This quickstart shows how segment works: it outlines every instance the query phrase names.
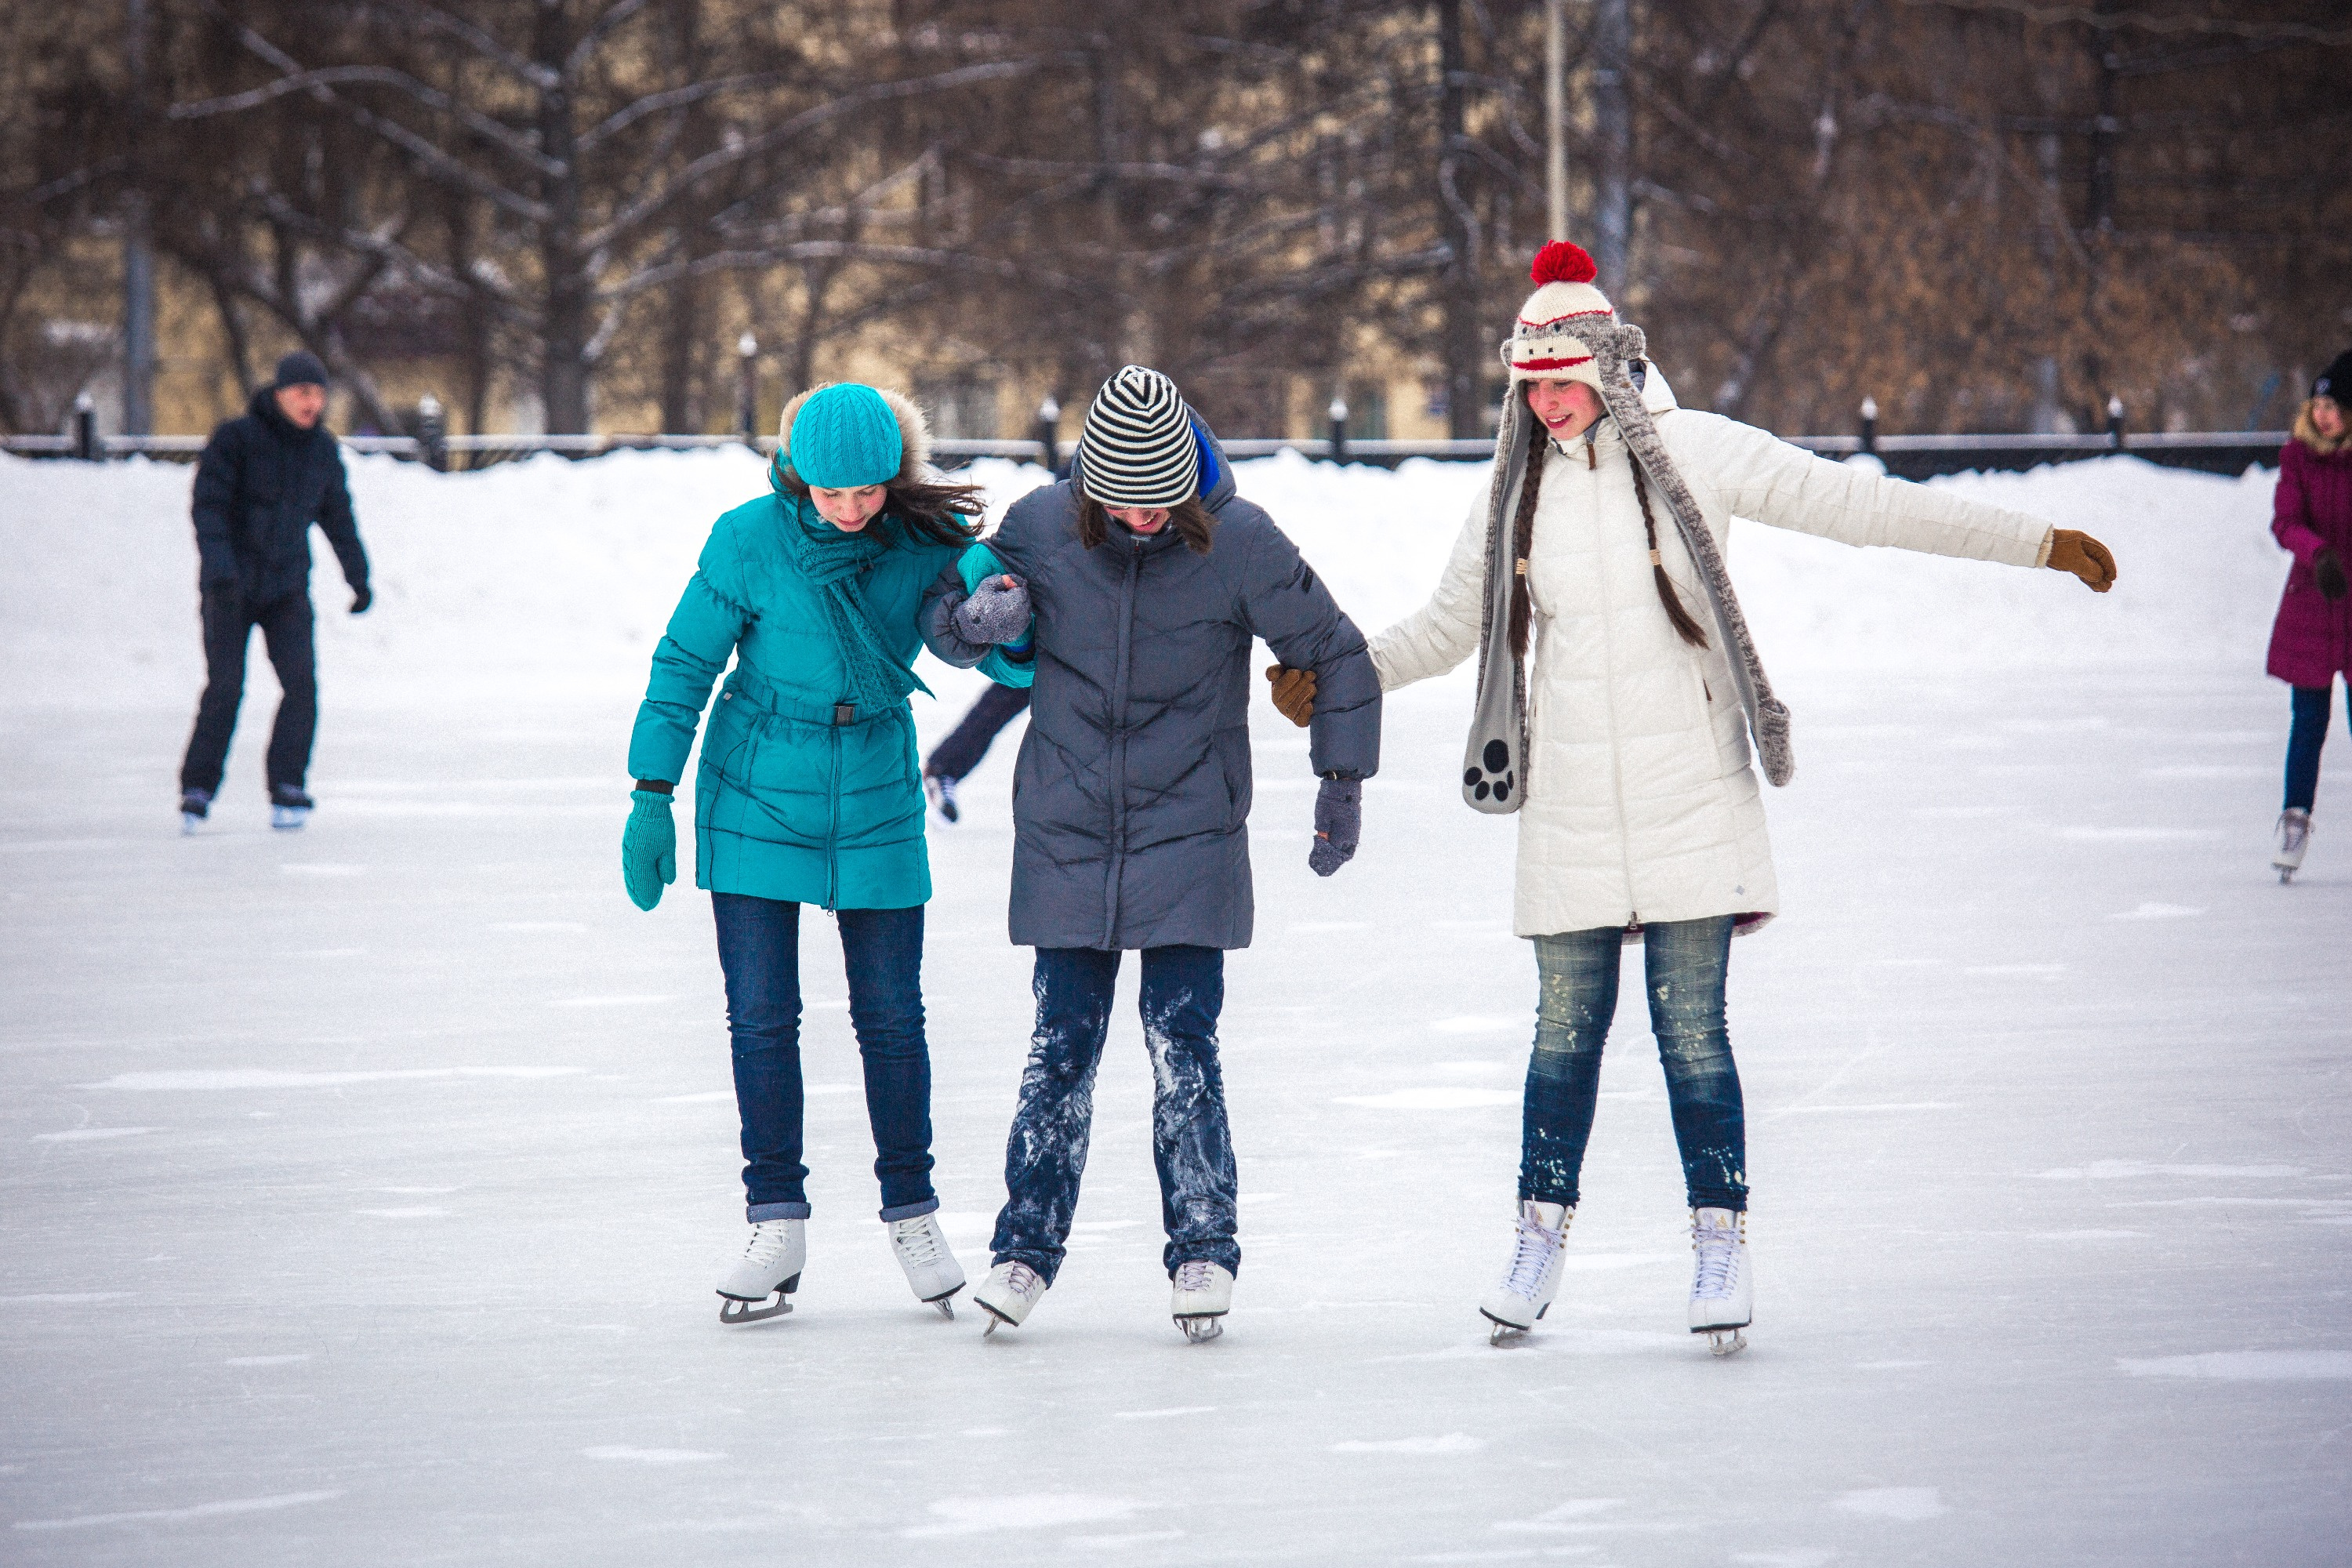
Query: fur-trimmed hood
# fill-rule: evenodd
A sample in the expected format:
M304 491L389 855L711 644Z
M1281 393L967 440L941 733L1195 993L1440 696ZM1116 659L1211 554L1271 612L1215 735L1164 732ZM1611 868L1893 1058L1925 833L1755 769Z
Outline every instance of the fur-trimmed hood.
M887 388L875 388L895 416L901 434L903 454L900 468L893 482L912 483L923 477L930 466L931 435L925 414L912 400ZM806 486L785 458L795 417L810 398L831 384L819 384L794 396L784 407L779 424L778 473L802 488Z
M2316 456L2330 457L2352 445L2352 425L2347 425L2346 433L2331 439L2320 434L2312 416L2312 399L2306 399L2300 406L2292 426L2292 437Z

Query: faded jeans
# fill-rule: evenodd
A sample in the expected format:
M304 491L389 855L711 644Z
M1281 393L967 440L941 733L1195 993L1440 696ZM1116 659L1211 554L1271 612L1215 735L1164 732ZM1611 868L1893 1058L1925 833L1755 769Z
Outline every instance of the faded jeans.
M712 900L726 993L750 1221L809 1217L803 1157L803 1091L800 1047L802 999L798 973L799 903L714 891ZM885 1221L917 1217L940 1207L931 1183L930 1076L920 984L925 909L836 910L845 960L851 1022L859 1049Z
M1652 924L1643 928L1643 962L1653 1031L1658 1043L1690 1206L1746 1210L1744 1103L1725 1025L1725 979L1734 920L1725 917ZM1617 1003L1623 935L1616 927L1535 937L1540 987L1537 1033L1525 1088L1520 1199L1577 1205L1579 1179L1595 1111L1602 1051Z
M1095 1075L1105 1046L1121 954L1116 951L1039 948L1034 974L1038 1019L1006 1152L1007 1203L996 1221L992 1261L1025 1263L1050 1284L1063 1261L1088 1147ZM1144 1038L1154 1073L1153 1144L1167 1240L1162 1261L1171 1276L1183 1262L1205 1259L1237 1272L1241 1254L1235 1240L1236 1173L1223 1092L1215 1031L1223 1003L1223 952L1204 946L1163 946L1141 950L1140 1005Z

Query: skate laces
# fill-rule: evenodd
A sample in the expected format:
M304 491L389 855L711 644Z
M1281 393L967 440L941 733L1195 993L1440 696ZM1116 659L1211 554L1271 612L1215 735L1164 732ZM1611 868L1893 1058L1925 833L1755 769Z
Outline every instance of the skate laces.
M1025 1263L1016 1261L1004 1265L1006 1271L1003 1281L1005 1288L1019 1296L1025 1298L1043 1292L1044 1285L1043 1278Z
M1174 1288L1181 1292L1197 1292L1208 1290L1213 1286L1212 1264L1205 1260L1191 1260L1180 1265L1174 1278Z
M919 1268L934 1266L940 1261L943 1238L934 1226L925 1223L929 1216L918 1216L912 1219L892 1223L892 1242L908 1265Z
M762 1221L754 1224L743 1256L745 1259L763 1265L772 1262L782 1256L789 1245L788 1221Z
M2291 811L2282 815L2278 826L2281 850L2291 853L2301 848L2306 841L2309 830L2309 818L2307 815Z
M1517 1237L1513 1254L1504 1279L1504 1288L1512 1294L1532 1300L1540 1288L1555 1254L1563 1243L1560 1233L1550 1231L1524 1216L1517 1222Z
M1729 1296L1742 1236L1738 1226L1717 1227L1694 1220L1692 1234L1697 1260L1692 1294L1703 1298Z

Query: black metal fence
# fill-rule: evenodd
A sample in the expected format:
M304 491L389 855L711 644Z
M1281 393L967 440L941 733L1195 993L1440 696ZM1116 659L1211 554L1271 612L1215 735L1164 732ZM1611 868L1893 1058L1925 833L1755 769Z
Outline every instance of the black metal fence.
M2015 470L2101 456L2129 455L2160 465L2231 475L2275 461L2287 432L2130 433L2125 428L2121 405L2110 403L2108 430L2091 434L1879 435L1874 405L1865 402L1859 435L1789 437L1792 444L1828 458L1874 455L1893 475L1914 479L1969 470ZM420 406L419 435L344 437L346 448L425 463L437 469L475 468L547 452L578 459L624 450L686 450L748 445L766 455L776 449L773 437L641 435L467 436L442 434L437 405ZM1492 440L1349 439L1343 410L1336 408L1328 436L1312 438L1238 438L1223 442L1227 456L1242 460L1293 450L1306 458L1393 468L1411 458L1483 462L1492 458ZM136 456L193 462L206 442L196 436L124 437L99 435L91 410L81 407L71 435L0 437L0 449L20 456L99 460ZM988 456L1060 467L1074 446L1042 428L1031 439L937 439L934 458L950 469Z

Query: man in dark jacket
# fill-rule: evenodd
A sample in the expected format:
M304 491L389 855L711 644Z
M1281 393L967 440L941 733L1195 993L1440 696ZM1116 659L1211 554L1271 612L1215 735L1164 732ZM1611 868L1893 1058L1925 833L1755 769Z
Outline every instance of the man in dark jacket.
M275 827L299 828L313 803L303 788L317 722L309 531L315 521L330 541L353 595L351 614L363 614L372 603L367 557L360 542L337 442L322 424L328 375L317 357L299 351L279 360L272 384L256 392L247 414L218 427L203 454L194 480L193 515L200 558L201 614L208 677L181 772L184 831L194 832L218 790L242 696L249 635L257 626L283 693L267 754L266 775Z
M1309 759L1320 783L1310 867L1328 877L1357 849L1361 783L1378 768L1381 694L1364 639L1268 514L1241 497L1215 441L1165 375L1129 365L1105 385L1089 412L1072 479L1029 493L928 597L925 640L941 658L1033 689L1030 725L1016 764L1010 937L1036 949L1037 1024L1006 1157L1009 1200L996 1225L991 1278L972 1297L998 1323L1021 1323L1061 1265L1087 1150L1093 1077L1104 1045L1122 950L1139 950L1144 1035L1155 1066L1154 1135L1176 1321L1192 1338L1210 1337L1228 1310L1240 1253L1234 1236L1235 1170L1216 1053L1225 951L1249 946L1255 920L1247 824L1252 804L1249 655L1263 637L1286 667L1317 678Z

